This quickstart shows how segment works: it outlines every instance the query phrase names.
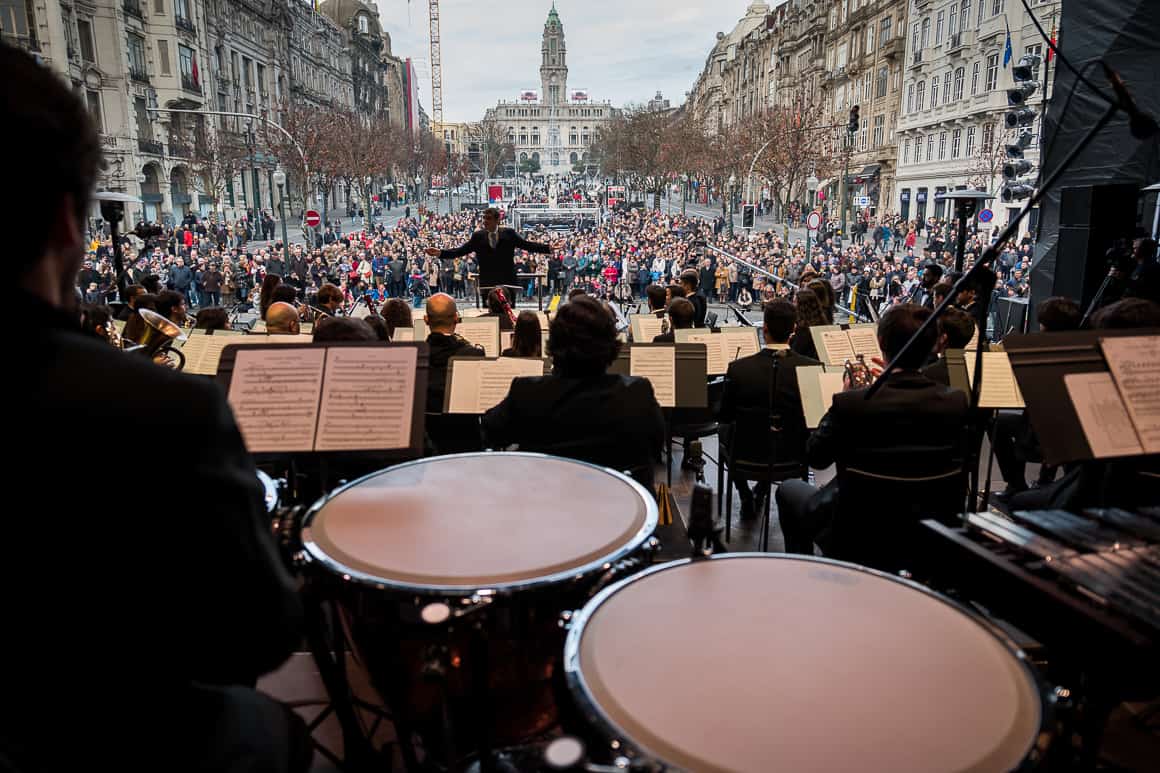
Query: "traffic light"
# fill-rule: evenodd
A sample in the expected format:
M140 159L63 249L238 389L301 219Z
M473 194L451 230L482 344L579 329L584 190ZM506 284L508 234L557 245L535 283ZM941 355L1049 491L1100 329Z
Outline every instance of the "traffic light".
M858 130L859 126L859 117L860 109L858 105L854 105L849 112L848 133L851 135L855 134Z
M1019 132L1014 142L1006 145L1006 154L1009 160L1002 168L1004 182L1000 197L1003 202L1008 203L1026 198L1034 193L1035 183L1034 178L1022 178L1032 172L1034 166L1024 158L1024 152L1032 143L1034 136L1028 127L1032 126L1038 116L1036 111L1026 105L1038 88L1036 80L1041 59L1037 54L1025 54L1011 70L1015 86L1007 91L1009 109L1004 118L1006 129Z
M742 216L743 218L743 228L754 228L755 208L753 204L747 204L743 206Z

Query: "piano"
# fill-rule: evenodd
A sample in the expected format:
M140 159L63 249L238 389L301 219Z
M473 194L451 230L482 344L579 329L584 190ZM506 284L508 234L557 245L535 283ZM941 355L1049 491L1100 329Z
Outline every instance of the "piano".
M918 571L935 587L1034 637L1044 648L1048 679L1057 684L1077 690L1091 712L1084 744L1098 743L1100 721L1118 702L1155 697L1160 688L1160 506L1135 509L1095 508L1076 513L1061 510L1017 511L1008 517L996 511L969 514L953 527L929 519L922 522L917 534Z

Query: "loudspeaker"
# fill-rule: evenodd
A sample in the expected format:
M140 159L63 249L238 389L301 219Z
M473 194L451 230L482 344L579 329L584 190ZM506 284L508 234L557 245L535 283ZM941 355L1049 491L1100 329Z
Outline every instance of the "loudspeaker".
M1090 303L1108 271L1106 253L1116 239L1131 237L1135 228L1139 187L1133 184L1065 187L1061 189L1059 214L1060 220L1057 256L1052 291L1053 295L1074 298L1083 309Z

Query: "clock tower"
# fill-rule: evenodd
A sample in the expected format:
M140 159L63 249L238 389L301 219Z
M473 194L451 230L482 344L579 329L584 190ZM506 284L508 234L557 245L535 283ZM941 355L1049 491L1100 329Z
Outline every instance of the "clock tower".
M567 77L566 52L563 28L553 1L544 28L542 44L541 87L541 99L544 104L556 106L567 103Z

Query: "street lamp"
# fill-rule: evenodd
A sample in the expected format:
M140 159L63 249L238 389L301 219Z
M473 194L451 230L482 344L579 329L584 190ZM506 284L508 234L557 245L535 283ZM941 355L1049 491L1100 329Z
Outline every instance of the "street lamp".
M688 181L688 175L683 173L680 175L681 187L681 193L682 197L681 204L681 213L683 217L686 213L686 189Z
M819 185L819 181L815 174L812 172L806 180L806 185L808 194L807 201L809 211L812 212L816 205L815 199L817 190ZM810 262L811 256L810 231L807 223L806 246L806 262Z
M736 179L735 175L731 174L728 183L728 188L727 192L728 200L728 234L731 239L734 235L734 225L733 221L734 201L734 191L736 183Z
M289 267L290 260L287 225L284 206L286 177L285 173L281 170L276 170L273 176L273 179L279 191L279 199L278 206L282 229L284 257L285 263Z

